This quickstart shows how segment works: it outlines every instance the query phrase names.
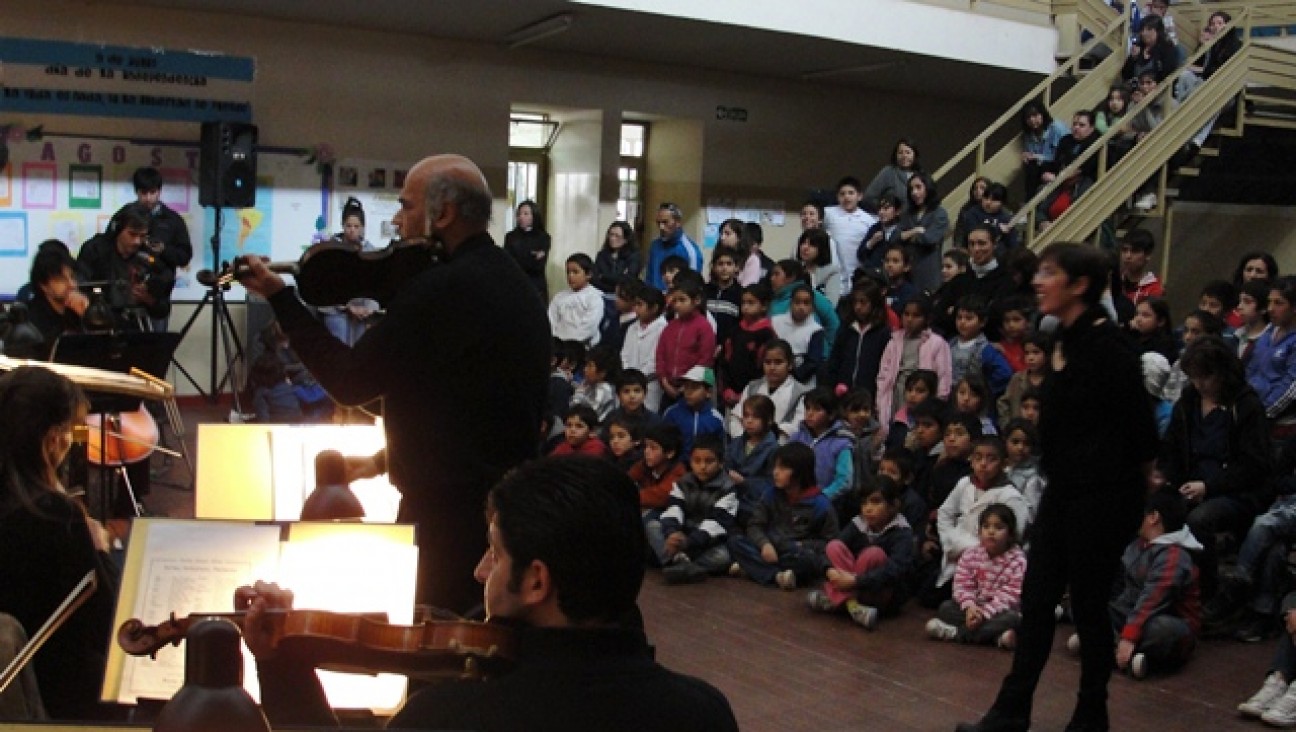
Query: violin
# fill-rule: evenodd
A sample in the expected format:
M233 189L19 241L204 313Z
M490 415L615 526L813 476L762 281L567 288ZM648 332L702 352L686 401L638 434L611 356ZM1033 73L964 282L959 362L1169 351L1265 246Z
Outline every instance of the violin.
M266 609L264 619L273 638L272 647L303 657L328 670L356 673L396 673L427 680L481 680L507 671L516 654L512 628L487 622L426 619L414 625L396 625L386 622L386 614L353 614L314 610L288 610ZM246 611L230 613L198 613L178 618L174 614L160 625L148 626L138 619L126 620L117 631L117 643L127 654L153 657L167 645L178 645L192 624L211 617L228 618L244 629Z
M442 253L440 243L429 239L394 239L387 247L376 251L363 251L360 245L339 239L332 239L309 246L297 262L268 262L267 267L273 272L293 275L298 292L304 301L315 306L342 305L355 298L374 299L385 308L406 282L440 261ZM224 263L220 271L202 270L195 277L201 285L226 287L249 271L244 257L238 257L231 263Z

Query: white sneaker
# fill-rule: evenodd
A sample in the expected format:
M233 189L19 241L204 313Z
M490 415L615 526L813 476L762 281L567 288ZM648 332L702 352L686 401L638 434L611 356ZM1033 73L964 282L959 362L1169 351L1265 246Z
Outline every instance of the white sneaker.
M878 609L874 607L860 604L848 605L848 612L853 621L862 626L868 630L872 630L876 628L879 615Z
M1146 193L1140 195L1135 199L1134 208L1141 211L1149 211L1155 208L1157 203L1157 197L1155 193Z
M997 640L996 644L998 648L1010 651L1015 650L1017 640L1017 636L1014 629L1010 629L1003 632Z
M1080 640L1077 633L1072 633L1066 641L1066 646L1067 650L1073 653L1078 653L1080 650Z
M1279 727L1291 727L1296 726L1296 684L1288 687L1281 697L1275 700L1260 716L1261 720L1268 724Z
M776 584L782 589L786 591L792 591L796 589L797 581L795 574L790 568L779 572L775 575Z
M1237 710L1245 716L1258 718L1266 711L1281 697L1287 692L1288 684L1279 673L1271 673L1265 680L1261 688L1250 698L1238 705Z
M730 577L739 578L743 577L745 573L738 562L732 562L728 569L728 574Z
M937 618L932 618L926 625L926 631L929 637L934 640L951 641L956 639L958 628Z
M1143 679L1147 676L1148 670L1147 660L1145 654L1141 653L1135 653L1132 657L1129 666L1129 673L1135 679Z

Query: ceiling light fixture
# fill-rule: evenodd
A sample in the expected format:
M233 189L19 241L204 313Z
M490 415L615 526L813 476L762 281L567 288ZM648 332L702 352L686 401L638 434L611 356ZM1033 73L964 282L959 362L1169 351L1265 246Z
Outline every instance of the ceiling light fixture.
M549 17L514 31L505 38L509 49L519 48L562 33L569 30L574 21L574 16L568 12Z

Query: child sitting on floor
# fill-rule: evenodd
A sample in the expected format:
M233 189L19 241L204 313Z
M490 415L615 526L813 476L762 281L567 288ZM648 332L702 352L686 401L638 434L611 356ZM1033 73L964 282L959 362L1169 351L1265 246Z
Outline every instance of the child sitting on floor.
M597 416L592 408L585 404L575 404L569 408L564 416L564 440L555 446L551 454L555 456L577 454L604 457L607 453L606 444L596 435L599 424Z
M937 587L945 587L952 580L962 554L979 543L979 517L987 506L997 503L1006 504L1016 515L1015 525L1026 528L1028 520L1028 511L1024 498L1003 472L1005 449L1003 442L996 437L983 437L975 441L971 454L972 474L962 479L942 504L937 513L938 534L942 553L942 567Z
M806 394L804 398L804 418L798 430L788 437L789 442L799 442L810 446L814 450L816 482L823 494L832 502L839 517L853 515L856 511L850 508L849 494L854 483L854 466L853 459L854 437L838 417L838 402L832 391L826 387L818 387Z
M767 396L755 395L744 401L742 409L743 436L729 441L725 456L725 464L728 474L735 484L740 503L740 521L745 522L766 490L771 484L774 453L779 446L779 440L774 428L774 404Z
M874 484L862 490L859 512L826 548L826 555L831 567L826 571L823 589L809 592L806 601L813 610L832 613L843 607L853 620L867 629L875 629L880 612L895 613L906 599L903 590L913 562L914 540L912 529L901 512L901 485L887 477L879 476Z
M596 347L590 351L584 365L582 382L575 387L570 404L584 404L592 408L599 420L605 420L617 405L617 394L613 384L617 378L620 365L619 353L604 347Z
M708 575L725 573L731 562L726 540L735 527L739 502L732 481L723 469L723 439L717 435L705 435L698 438L690 457L690 472L681 477L672 488L667 507L658 522L646 522L645 531L649 543L663 567L663 577L669 585L704 581Z
M969 548L960 556L954 578L953 597L940 605L937 617L926 623L928 636L937 640L953 640L973 644L992 644L1011 651L1016 645L1016 629L1020 623L1020 596L1026 565L1026 555L1018 545L1017 516L1010 507L1001 503L989 504L981 513L979 520L979 545Z
M1182 497L1172 490L1159 490L1149 496L1137 538L1130 543L1122 557L1123 583L1118 595L1110 603L1113 628L1119 640L1116 649L1116 667L1137 679L1145 678L1151 671L1176 669L1186 663L1194 650L1200 629L1200 598L1197 569L1190 553L1202 548L1185 524L1186 508ZM1067 642L1068 650L1079 650L1079 637L1074 635Z
M628 472L631 468L642 460L642 451L641 447L642 431L638 424L622 415L610 417L605 426L608 437L606 442L609 456L619 468Z
M678 460L682 438L678 428L672 425L660 424L645 429L642 445L644 458L629 470L628 475L639 489L640 505L646 514L666 508L673 485L687 470Z
M729 549L736 562L730 568L730 574L747 576L762 585L776 584L782 589L792 591L797 585L821 578L826 562L824 554L827 542L837 537L838 523L834 509L815 483L815 456L810 446L791 442L775 451L772 484L756 507L745 533L730 537Z

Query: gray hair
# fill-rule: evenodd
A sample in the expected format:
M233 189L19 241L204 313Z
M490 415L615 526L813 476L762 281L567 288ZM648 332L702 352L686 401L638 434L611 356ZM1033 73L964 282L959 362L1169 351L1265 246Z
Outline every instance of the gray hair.
M429 221L439 218L443 204L448 201L457 204L459 216L464 222L485 228L489 225L491 218L492 195L484 179L477 185L452 175L441 174L432 176L427 183L425 198Z

